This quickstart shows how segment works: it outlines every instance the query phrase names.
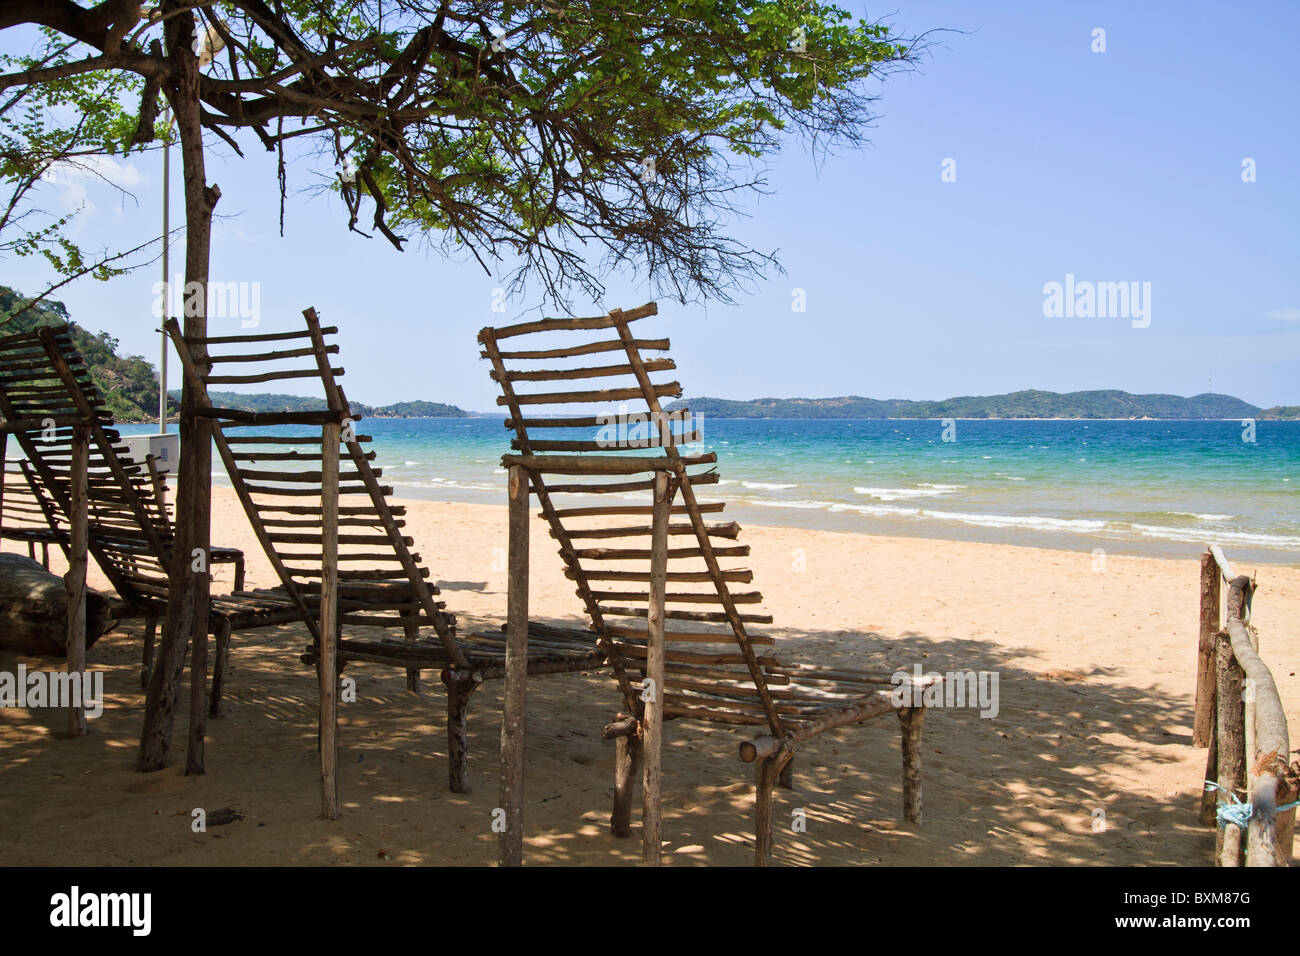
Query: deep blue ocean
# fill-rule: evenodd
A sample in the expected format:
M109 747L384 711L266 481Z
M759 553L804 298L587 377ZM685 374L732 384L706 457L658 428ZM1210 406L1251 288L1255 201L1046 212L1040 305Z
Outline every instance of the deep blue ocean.
M942 422L923 420L741 420L702 418L702 450L716 452L722 481L715 493L731 503L727 513L741 522L859 532L1026 544L1050 547L1169 556L1191 556L1210 542L1222 543L1230 557L1300 565L1300 422L1257 422L1252 437L1240 421L957 421L946 437ZM466 419L369 419L359 429L373 436L379 466L399 497L505 504L505 484L499 456L509 451L509 435L500 418ZM595 437L594 433L554 430L546 438ZM157 426L124 426L123 433L149 432Z

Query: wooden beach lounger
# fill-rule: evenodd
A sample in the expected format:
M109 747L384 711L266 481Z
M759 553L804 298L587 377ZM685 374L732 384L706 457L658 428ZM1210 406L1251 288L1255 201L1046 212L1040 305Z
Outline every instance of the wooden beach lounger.
M0 454L10 433L15 437L27 458L18 464L52 534L75 567L75 515L80 512L74 497L85 501L85 553L92 555L132 614L147 619L142 679L149 677L156 620L165 614L170 586L172 527L144 467L129 458L82 358L75 352L68 329L45 328L0 339L0 412L7 422L0 436ZM209 631L217 637L210 701L192 700L191 737L201 741L205 716L218 715L231 631L295 622L299 615L283 593L272 590L211 596ZM233 549L223 549L230 560L243 557ZM201 746L189 756L201 761ZM31 517L29 505L22 504L25 519ZM7 516L10 506L6 502L0 508Z
M678 382L655 383L650 375L676 368L671 357L642 358L642 352L667 353L669 340L636 338L629 323L658 313L655 303L591 318L540 320L480 331L479 340L501 390L514 452L501 459L511 473L511 566L524 568L510 579L512 620L527 613L527 506L533 494L594 627L593 640L610 661L625 707L605 731L617 744L612 831L619 836L629 835L634 778L642 773L644 860L657 865L661 855L660 778L663 720L693 719L752 729L753 737L740 745L741 760L758 763L755 820L757 865L767 865L772 851L772 794L776 782L791 786L791 762L799 744L825 731L894 712L902 727L904 817L919 823L922 708L893 704L889 673L788 664L777 655L772 638L752 632L750 625L771 623L771 617L752 609L763 600L759 591L733 588L752 582L752 571L723 563L749 554L735 522L717 521L726 503L699 500L696 490L718 483L714 454L682 447L699 441L688 417L675 423L662 413L660 399L683 393ZM523 682L507 682L507 738L503 736L503 863L519 863L522 849L522 720ZM543 417L535 406L587 406L563 417ZM511 626L510 652L525 651L526 637ZM582 438L569 437L558 429L583 429ZM617 414L594 413L617 404ZM582 342L575 332L595 331Z
M252 413L212 407L205 397L200 413L213 419L216 448L257 537L287 593L311 632L313 643L303 661L317 664L322 690L324 740L332 734L331 673L352 660L398 665L406 670L409 690L419 691L420 670L437 669L448 691L449 783L454 792L468 792L467 721L470 695L484 681L505 675L505 642L503 634L460 635L404 525L405 508L390 502L392 488L381 484L382 470L372 464L376 454L364 447L372 441L353 427L362 417L353 413L338 379L344 372L330 363L340 348L329 341L338 329L321 326L313 309L307 309L304 326L295 331L185 339L174 320L166 324L191 386L203 397L209 386L314 379L325 391L319 411L279 413ZM534 652L527 661L530 674L573 672L603 666L603 657L584 634L534 625ZM336 635L322 656L321 633ZM200 365L191 352L192 347L211 364ZM332 798L323 791L327 816ZM334 748L323 742L323 757ZM384 634L400 630L401 640ZM379 628L379 635L356 632Z

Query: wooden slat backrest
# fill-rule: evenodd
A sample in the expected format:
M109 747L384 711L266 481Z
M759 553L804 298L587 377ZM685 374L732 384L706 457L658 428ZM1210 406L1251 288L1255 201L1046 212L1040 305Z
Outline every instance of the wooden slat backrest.
M691 683L681 676L692 667L709 667L708 685L754 710L756 721L781 735L784 725L763 667L776 661L753 650L771 640L750 634L746 624L771 621L766 615L747 613L743 606L762 600L756 591L733 595L729 584L752 579L748 569L723 567L719 559L746 556L749 548L730 543L740 533L736 523L710 523L705 516L722 512L726 503L698 501L695 488L718 481L717 471L690 464L701 457L681 448L700 439L688 413L675 420L664 413L659 399L682 394L680 384L651 378L676 367L668 357L643 358L642 351L667 352L668 339L636 338L629 323L656 314L653 302L637 309L582 319L547 319L481 330L479 340L502 394L497 403L508 408L506 427L513 430L512 448L540 467L531 470L531 485L603 648L609 656L629 708L640 711L628 673L644 655L644 629L613 622L620 618L644 619L648 605L650 500L599 506L581 498L556 503L556 496L593 495L625 501L648 490L652 480L637 477L579 476L548 480L549 468L561 468L585 455L619 455L668 459L678 498L670 524L667 610L669 687ZM676 560L704 563L703 570L675 571ZM739 653L710 650L707 644L732 644ZM560 414L547 417L544 408L562 406ZM589 341L576 341L575 332L588 332ZM582 429L576 438L558 429ZM711 603L722 610L700 610Z
M181 357L187 379L200 393L215 423L213 440L262 547L285 588L299 606L314 637L320 636L313 608L318 605L321 573L321 433L318 425L327 420L343 423L343 453L340 457L339 579L344 623L370 623L380 626L433 626L453 662L468 664L455 638L454 618L445 612L411 539L402 532L404 510L388 501L392 489L379 483L383 473L371 464L375 454L364 449L370 438L355 433L355 416L337 380L344 372L331 361L339 348L329 340L338 329L322 326L310 308L301 331L225 336L187 342L174 321L166 327ZM314 383L324 394L309 408L258 417L217 407L206 397L209 386L289 381ZM212 365L201 369L191 356L190 344L203 344Z
M15 432L34 488L66 515L69 509L72 426L64 423L74 419L87 422L90 439L88 497L89 550L124 600L140 605L155 605L166 598L171 532L165 516L155 505L143 467L130 460L86 365L73 346L70 329L45 328L0 339L0 411L8 420L30 422L32 427Z

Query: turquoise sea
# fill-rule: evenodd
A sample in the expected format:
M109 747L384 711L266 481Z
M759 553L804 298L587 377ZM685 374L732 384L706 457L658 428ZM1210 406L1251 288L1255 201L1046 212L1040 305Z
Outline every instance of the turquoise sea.
M715 492L730 502L729 515L742 522L896 535L910 535L1164 556L1191 556L1213 541L1244 560L1300 564L1300 422L1257 422L1253 440L1240 421L958 421L945 442L943 422L920 420L740 420L702 419L702 449L717 453L722 482ZM372 435L384 477L399 497L505 504L505 484L499 456L509 451L509 435L500 418L466 419L373 419L362 422L360 431ZM596 436L556 429L547 438ZM157 426L127 426L123 433L148 432Z

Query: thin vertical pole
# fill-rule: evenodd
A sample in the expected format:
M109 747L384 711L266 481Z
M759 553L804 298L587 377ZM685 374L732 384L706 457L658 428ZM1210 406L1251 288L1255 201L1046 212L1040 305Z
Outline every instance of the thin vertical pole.
M165 322L170 316L171 292L169 270L170 231L169 224L170 184L170 138L171 124L169 120L163 151L162 254L163 290L163 300L161 320ZM168 371L168 335L164 330L161 334L159 374L159 434L166 434L167 387Z
M666 583L668 528L671 499L668 472L657 471L654 478L649 595L647 618L647 652L646 681L651 692L645 695L642 796L643 800L643 863L648 866L659 866L662 859L662 827L661 800L663 706L665 691L665 653L664 614Z
M321 772L322 815L327 819L337 819L339 815L337 760L337 714L338 680L337 657L338 619L338 558L339 458L340 426L336 422L323 425L322 447L322 572L318 666L319 694L319 737Z
M68 674L79 676L74 679L81 687L81 704L71 701L68 713L68 729L71 736L83 736L88 732L83 705L87 689L86 660L86 580L87 576L89 431L83 422L74 427L69 475L70 485L70 548L68 557L69 569L65 578L68 604L66 653Z
M1216 638L1220 628L1220 586L1221 574L1213 554L1207 550L1201 555L1200 578L1200 606L1197 663L1197 677L1192 744L1196 747L1208 747L1215 736L1214 713L1214 697L1216 689Z
M508 477L509 518L507 628L505 691L502 726L500 804L505 816L505 828L501 835L500 860L502 866L522 866L525 720L527 679L529 584L529 473L525 467L512 465Z

